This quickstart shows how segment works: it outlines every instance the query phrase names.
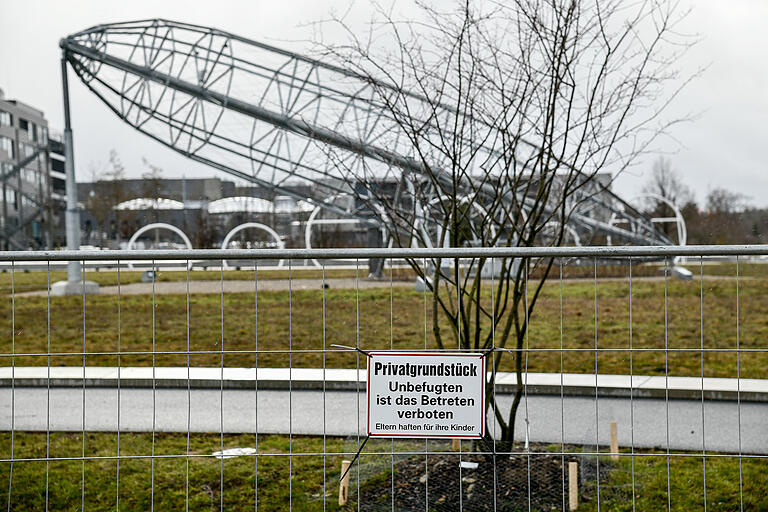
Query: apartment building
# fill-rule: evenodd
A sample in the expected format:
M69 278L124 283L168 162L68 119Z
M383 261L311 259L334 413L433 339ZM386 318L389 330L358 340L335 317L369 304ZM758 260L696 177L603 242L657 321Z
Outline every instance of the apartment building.
M64 185L63 146L58 140L49 145L48 123L42 111L18 100L7 99L0 89L0 248L8 250L51 248L59 243L57 233L63 233L63 221L62 206Z

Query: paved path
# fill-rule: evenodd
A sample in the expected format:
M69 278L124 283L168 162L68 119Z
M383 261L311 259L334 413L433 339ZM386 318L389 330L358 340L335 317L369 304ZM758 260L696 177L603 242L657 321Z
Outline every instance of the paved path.
M527 401L530 441L543 442L594 445L596 437L601 445L609 444L609 421L617 421L620 446L629 446L634 433L634 445L639 448L667 448L667 437L672 450L701 450L703 437L707 450L735 453L768 453L768 403L742 403L739 408L735 402L725 401L672 400L668 403L659 399L599 398L578 397L530 396ZM254 432L258 412L258 432L263 433L325 434L337 436L365 435L365 394L352 391L300 391L262 390L257 394L248 390L172 389L127 388L120 391L120 430L145 432L153 430L169 432L229 432L233 433ZM11 430L11 405L14 404L13 429L31 431L78 431L83 429L83 390L75 388L54 388L50 390L39 388L0 389L0 429ZM87 388L85 392L85 426L88 431L117 431L117 389ZM527 407L522 403L517 426L517 439L523 438ZM512 396L502 396L502 406L509 407ZM632 411L634 428L630 428ZM702 410L704 418L702 433Z
M18 367L0 367L0 387L76 387L114 387L130 388L221 389L254 389L254 378L258 378L258 389L263 390L351 390L366 389L366 370L323 368L256 368L174 367L105 367L87 366L84 372L83 367ZM768 403L768 380L758 379L709 378L669 376L588 374L532 373L522 374L528 395L572 396L622 398L664 398L701 400L703 392L705 400L724 400ZM495 387L497 394L515 393L517 380L515 373L500 372L496 376Z
M324 282L331 289L364 289L398 287L414 288L415 284L413 280L391 282L386 278L379 280L368 280L362 273L359 280L352 278L326 278ZM305 278L292 279L291 281L287 279L261 279L258 283L258 291L286 291L290 289L295 290L321 290L323 283L323 279ZM154 292L152 283L132 283L119 286L101 286L98 294L105 295L117 295L119 290L120 295L150 295ZM191 280L189 284L189 294L217 294L222 292L222 280ZM154 284L154 291L155 295L174 294L187 294L187 281L175 281L169 282L159 281ZM223 287L224 293L255 293L255 284L253 280L223 280ZM17 297L30 296L46 296L48 292L44 289L36 291L17 293ZM634 277L632 282L653 281L663 281L664 277ZM628 282L626 278L598 278L599 282ZM705 276L705 280L723 280L734 279L729 276ZM594 278L570 278L566 282L593 282ZM740 280L747 280L751 277L740 277ZM555 282L555 278L551 278L550 282Z
M322 279L302 279L263 279L258 282L258 291L287 291L290 284L291 290L321 290L323 283ZM369 280L362 277L358 280L351 278L327 278L324 283L331 289L355 289L386 288L390 287L390 280ZM217 280L203 281L189 281L189 293L194 294L207 294L222 293L222 281ZM154 284L154 291L155 295L170 294L187 294L187 281L163 282L159 281ZM223 288L225 293L255 293L255 284L253 280L223 280ZM141 295L153 293L153 283L132 283L119 286L120 295ZM102 286L99 290L100 295L118 295L118 286ZM414 281L392 281L392 287L414 287ZM47 296L47 290L20 293L16 296Z

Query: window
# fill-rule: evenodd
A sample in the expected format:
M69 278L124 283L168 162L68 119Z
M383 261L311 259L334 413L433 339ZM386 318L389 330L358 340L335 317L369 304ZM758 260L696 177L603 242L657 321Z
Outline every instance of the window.
M20 152L23 158L29 157L33 154L35 150L35 146L31 144L20 142Z
M12 126L13 122L13 119L10 113L4 111L0 111L0 126Z
M0 151L4 152L12 159L15 157L13 149L13 142L9 137L0 136Z
M19 126L20 130L24 131L28 131L29 127L29 122L26 120L22 118L19 118Z
M36 170L25 168L26 169L22 169L22 179L25 181L32 183L37 183L37 174Z

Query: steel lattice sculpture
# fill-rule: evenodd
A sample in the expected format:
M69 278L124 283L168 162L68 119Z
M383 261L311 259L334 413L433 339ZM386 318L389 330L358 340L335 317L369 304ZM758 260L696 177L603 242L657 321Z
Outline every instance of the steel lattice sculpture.
M387 96L405 95L418 116L423 98L323 62L214 29L164 20L152 20L96 26L61 40L66 58L79 77L116 115L141 132L184 155L252 183L377 225L383 222L369 185L378 182L399 183L402 207L417 212L411 225L391 218L390 234L418 228L425 232L434 229L432 206L440 202L439 191L422 193L432 180L444 180L438 160L428 170L413 157L409 140L386 108ZM613 243L672 244L650 221L594 179L573 197L568 229L574 239L589 240L595 236L610 237ZM493 183L460 183L467 196L493 194ZM358 199L346 209L328 199L347 194ZM408 200L408 190L421 189L419 204ZM433 130L440 122L439 116L425 123L426 131ZM471 149L493 154L494 148L480 145ZM525 206L527 197L515 198Z

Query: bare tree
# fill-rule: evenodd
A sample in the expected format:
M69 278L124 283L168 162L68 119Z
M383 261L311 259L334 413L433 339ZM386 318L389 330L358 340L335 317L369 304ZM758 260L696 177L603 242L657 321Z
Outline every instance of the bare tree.
M598 175L625 170L673 121L661 122L661 112L684 84L672 66L689 44L673 31L679 14L667 2L600 2L518 0L477 5L470 1L439 7L419 3L420 15L415 21L399 21L391 11L380 9L363 40L339 18L333 19L349 36L346 44L320 44L323 54L363 77L375 90L373 101L386 112L370 139L389 151L375 163L328 148L328 156L349 183L349 188L387 230L389 239L397 246L456 247L468 245L525 247L567 244L573 235L568 223L578 218L584 230L589 215L597 216L594 198L607 193ZM499 406L490 380L486 405L500 424L502 443L513 444L515 420L523 392L527 331L543 287L556 261L549 259L408 262L431 289L433 337L438 347L492 352L493 376L505 358L512 356L518 382L512 407L504 412ZM483 287L483 276L493 276L493 288Z
M648 215L659 218L675 218L675 211L666 201L673 203L681 210L694 200L692 191L684 182L678 171L673 168L669 160L660 156L654 163L650 177L642 189L643 193L650 196L645 205L645 210ZM663 223L660 227L668 236L673 232L673 226L669 223Z
M709 191L706 198L704 215L702 215L700 229L702 238L709 244L724 244L745 243L749 231L740 218L740 214L746 207L746 196L723 188L716 188Z
M764 234L760 231L767 217L766 210L757 209L749 205L747 196L722 188L715 188L710 190L705 198L704 208L700 210L695 203L690 202L682 209L688 228L689 242L693 244L726 244L765 243Z
M193 228L192 237L195 248L212 248L216 246L216 240L219 239L217 230L206 211L202 210L193 213Z
M120 238L120 226L123 219L123 213L115 208L127 198L124 186L121 182L125 175L122 163L115 149L111 149L109 155L109 164L101 168L92 167L92 185L90 194L86 201L86 207L98 225L99 239L99 247L103 247L105 235L110 238L114 235L119 244Z
M724 214L732 214L744 209L746 205L747 196L722 188L714 188L708 192L706 199L706 212L711 215Z
M644 193L656 195L665 198L681 207L693 200L693 194L691 190L684 182L679 172L673 168L670 161L663 157L659 157L653 164L652 172L647 183L642 190ZM654 202L654 206L660 203Z
M144 198L151 199L156 201L161 198L163 190L162 179L162 170L161 168L150 163L146 158L142 158L142 161L150 170L142 174L143 183L142 184L142 195ZM153 223L159 222L159 213L157 208L153 207L150 209ZM156 230L156 243L158 234Z

